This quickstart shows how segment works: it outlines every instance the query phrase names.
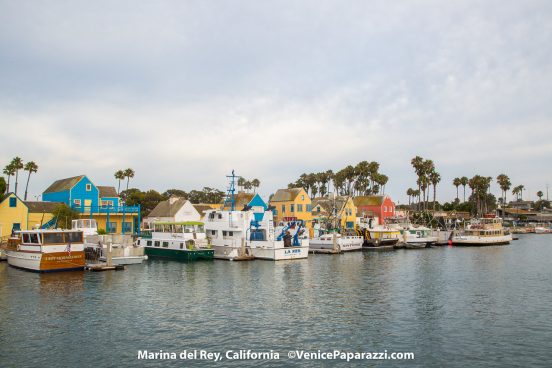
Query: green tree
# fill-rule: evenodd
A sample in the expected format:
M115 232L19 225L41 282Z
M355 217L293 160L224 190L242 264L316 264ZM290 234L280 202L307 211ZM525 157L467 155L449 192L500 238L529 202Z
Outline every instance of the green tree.
M55 207L53 212L56 219L56 227L63 229L72 229L72 220L79 219L79 213L63 203L61 203Z
M461 179L457 177L453 179L453 184L456 188L456 199L460 198L459 197L459 195L458 190L460 185L462 185Z
M544 195L542 191L538 191L537 194L537 195L540 201L541 200L542 200L543 195Z
M10 188L10 180L11 176L15 175L15 169L11 163L7 165L6 166L3 171L4 174L7 175L7 184L6 188L5 193L8 193Z
M180 197L183 198L188 199L188 193L182 190L176 189L169 189L162 193L162 196L166 199L170 198L172 196Z
M468 185L468 181L469 181L467 177L466 176L462 176L460 179L461 184L463 187L463 202L466 202L466 186Z
M502 192L502 201L503 205L506 205L506 193L510 190L511 186L511 184L510 180L508 176L504 174L499 174L496 179L499 186Z
M127 179L126 190L128 190L129 182L130 178L133 178L135 174L134 170L131 168L126 168L128 169L124 170L124 177L128 178Z
M24 169L26 171L28 171L28 176L25 189L24 199L25 201L27 200L28 188L30 177L33 172L36 173L38 169L38 166L35 162L31 161L30 161L25 164Z
M15 171L15 175L16 179L15 184L15 188L14 192L17 196L18 186L18 174L19 170L24 168L24 165L22 159L19 157L15 157L11 162L10 164L13 168Z
M7 188L6 180L2 177L0 175L0 201L2 201L6 192L7 192L6 188Z
M434 212L436 208L436 188L437 184L441 181L441 177L439 173L434 170L433 169L429 175L429 179L433 187L433 208Z
M125 179L125 172L122 170L117 170L114 174L115 179L119 180L118 181L118 186L117 193L120 194L120 187L121 181ZM128 187L127 188L128 190Z
M254 188L254 192L256 193L256 191L259 187L260 186L260 182L258 178L257 180L256 178L252 180L251 183Z

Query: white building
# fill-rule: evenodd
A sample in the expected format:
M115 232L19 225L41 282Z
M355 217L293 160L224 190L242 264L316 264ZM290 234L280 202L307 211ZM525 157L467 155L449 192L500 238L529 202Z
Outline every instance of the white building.
M174 222L197 221L201 221L201 215L190 201L180 197L172 197L167 200L161 202L144 218L144 222L149 229L149 224L155 222Z

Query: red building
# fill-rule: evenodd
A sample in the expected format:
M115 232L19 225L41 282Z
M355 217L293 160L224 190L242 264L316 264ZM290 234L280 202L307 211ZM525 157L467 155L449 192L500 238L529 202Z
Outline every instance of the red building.
M386 218L395 216L395 205L388 195L373 195L371 196L362 196L356 197L352 200L357 208L357 216L370 218L371 217L378 217L379 225L384 224Z

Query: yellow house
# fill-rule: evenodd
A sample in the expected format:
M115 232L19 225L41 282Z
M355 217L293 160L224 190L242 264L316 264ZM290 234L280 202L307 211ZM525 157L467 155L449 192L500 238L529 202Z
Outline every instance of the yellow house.
M357 210L351 197L336 197L334 198L324 197L322 198L317 198L312 200L312 215L314 220L320 223L331 222L333 227L333 221L336 220L335 225L340 227L342 229L356 229L356 220Z
M274 207L274 220L276 224L282 221L287 221L302 220L309 229L312 229L312 203L310 198L306 191L302 188L293 188L289 189L278 189L269 201L270 205Z
M54 217L55 208L61 203L55 202L23 201L13 193L9 193L0 203L0 237L4 240L11 235L12 231L17 230L28 230L36 227L40 227L51 221Z

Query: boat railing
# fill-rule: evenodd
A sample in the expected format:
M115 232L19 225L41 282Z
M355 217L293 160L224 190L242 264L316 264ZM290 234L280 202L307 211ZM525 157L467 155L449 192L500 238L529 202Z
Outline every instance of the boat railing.
M74 210L81 213L98 213L121 214L125 213L129 214L138 213L140 212L140 206L129 206L125 205L115 206L104 206L100 205L90 206L76 205L74 204L70 207Z

